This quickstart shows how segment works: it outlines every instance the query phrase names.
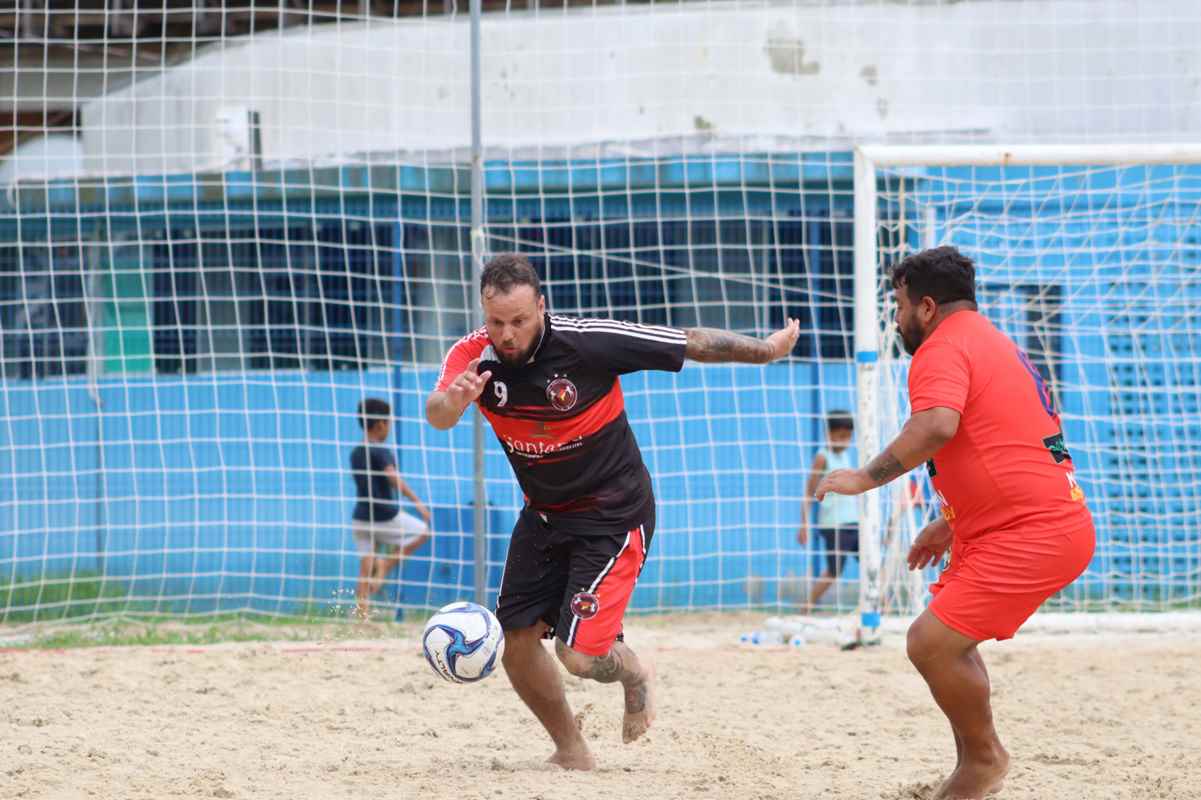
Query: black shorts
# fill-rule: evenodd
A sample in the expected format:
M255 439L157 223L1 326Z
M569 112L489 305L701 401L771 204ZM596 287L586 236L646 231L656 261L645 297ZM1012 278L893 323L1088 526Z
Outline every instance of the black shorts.
M614 641L621 638L623 617L655 531L654 503L650 503L642 524L622 534L583 535L562 533L549 525L534 511L523 509L513 531L495 612L504 630L524 629L543 622L551 626L551 633L577 652L597 656L607 655Z
M826 546L827 570L830 575L836 577L841 574L847 557L853 555L857 557L859 550L859 532L858 525L853 524L830 528L819 528L818 531Z

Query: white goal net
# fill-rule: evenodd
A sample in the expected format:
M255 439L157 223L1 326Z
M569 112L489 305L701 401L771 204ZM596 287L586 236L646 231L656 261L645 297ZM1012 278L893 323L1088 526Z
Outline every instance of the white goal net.
M930 510L920 480L863 507L868 553L832 553L814 517L806 543L798 540L806 478L837 411L879 441L903 419L903 366L877 327L856 332L857 315L879 324L877 272L856 288L858 202L879 210L872 270L923 243L954 242L980 260L984 306L1047 370L1102 531L1096 564L1057 604L1070 609L1152 610L1198 602L1198 453L1195 187L1192 166L1138 160L1145 142L1187 141L1198 130L1201 6L1191 0L657 2L649 5L484 2L474 77L469 4L419 2L91 3L32 0L0 11L0 198L0 625L112 616L339 615L351 606L361 558L351 534L350 451L363 440L354 409L365 396L389 401L396 423L389 439L402 476L433 514L434 537L389 575L372 607L389 618L495 590L522 495L490 431L479 470L470 424L442 433L424 424L423 405L444 351L473 325L472 247L527 252L541 271L552 311L676 326L714 326L761 337L799 317L803 334L791 358L767 367L706 365L623 378L627 409L658 492L658 527L633 610L800 610L831 563L842 569L818 610L854 613L866 586L869 612L910 613L923 602L924 579L899 570L899 554ZM993 142L1126 142L1127 160L1023 167L881 164L869 198L855 191L854 147L865 142L948 145ZM473 99L477 97L482 144L473 152ZM472 201L472 163L483 180Z
M1099 533L1096 554L1085 574L1046 605L1054 611L1164 611L1196 609L1201 600L1201 329L1195 310L1201 294L1201 148L1193 147L1028 147L863 148L859 170L872 172L877 223L874 253L861 255L879 284L880 313L874 326L882 359L879 371L880 441L896 434L906 417L906 364L893 326L885 267L914 250L948 243L957 246L977 262L977 292L981 310L1024 349L1048 386ZM885 594L908 593L911 585L892 576L884 581Z

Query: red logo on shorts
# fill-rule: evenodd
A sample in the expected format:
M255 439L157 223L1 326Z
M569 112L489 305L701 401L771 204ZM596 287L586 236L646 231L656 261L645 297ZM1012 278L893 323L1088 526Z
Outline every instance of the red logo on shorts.
M547 399L556 410L567 411L574 407L578 399L578 390L574 383L565 377L557 377L548 384L546 391Z
M587 592L579 592L572 597L571 604L571 609L573 614L578 618L582 620L587 620L596 616L600 609L600 605L599 598L594 594Z

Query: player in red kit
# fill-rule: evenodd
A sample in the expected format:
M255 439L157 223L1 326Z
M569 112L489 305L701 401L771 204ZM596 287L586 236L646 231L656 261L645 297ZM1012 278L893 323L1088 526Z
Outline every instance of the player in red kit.
M993 727L988 674L976 646L980 641L1009 639L1045 600L1075 580L1088 565L1095 547L1095 531L1047 385L1024 352L976 310L974 264L952 247L941 247L914 254L892 268L898 327L906 351L913 356L909 378L911 416L897 438L864 468L830 473L814 492L819 499L829 492L857 494L882 485L925 462L942 505L942 516L918 534L907 557L911 570L935 563L950 549L950 562L931 589L934 599L908 630L907 652L952 726L958 757L957 766L935 794L935 798L981 798L1001 787L1010 760Z
M605 319L585 319L546 314L537 274L524 255L508 254L494 257L482 270L480 291L486 326L463 337L448 351L438 383L426 402L427 419L439 430L453 427L470 404L476 403L500 441L526 498L511 539L495 611L507 637L503 663L514 689L546 729L556 746L550 762L569 769L590 769L596 764L568 706L557 668L540 641L553 633L558 658L571 674L605 683L621 682L624 696L623 741L630 742L642 736L653 721L654 672L622 639L622 619L655 533L655 505L651 481L625 414L620 375L641 370L680 371L685 361L767 363L790 354L800 332L796 320L764 340L706 328L681 329Z

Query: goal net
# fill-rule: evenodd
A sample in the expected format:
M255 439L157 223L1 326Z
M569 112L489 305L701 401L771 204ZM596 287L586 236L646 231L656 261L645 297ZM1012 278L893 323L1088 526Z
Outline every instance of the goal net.
M907 541L933 510L920 479L857 507L865 553L840 549L813 509L807 541L799 541L805 484L834 412L849 412L862 436L847 458L861 460L903 420L904 363L885 339L878 270L917 245L951 240L981 260L984 308L1026 346L1053 386L1103 535L1096 564L1058 603L1072 609L1163 609L1197 601L1197 337L1188 304L1196 288L1195 175L1183 161L1140 161L1143 143L1193 137L1201 108L1194 0L1143 3L1037 0L1015 15L1006 2L808 0L629 4L484 3L476 80L467 3L111 3L103 8L40 0L0 14L0 39L11 40L0 82L0 280L0 625L113 616L343 615L353 604L361 557L350 529L356 498L349 453L363 438L354 410L365 396L388 400L396 422L388 440L403 478L432 513L434 537L389 575L372 607L387 618L495 592L522 494L492 433L477 449L469 423L442 433L425 424L423 409L443 355L476 319L472 250L527 252L541 272L552 312L662 325L719 327L762 338L797 317L802 336L790 358L769 366L687 365L682 372L623 376L626 407L660 501L654 545L630 607L636 611L804 609L823 571L841 570L818 610L900 615L921 607L925 580L898 568ZM995 141L1129 142L1122 162L1062 159L1036 167L879 162L869 191L855 191L854 145L864 142L944 144ZM862 202L879 218L865 244L855 240ZM473 154L472 105L478 94L483 145ZM472 156L483 166L473 224Z
M859 401L879 407L879 425L864 435L873 448L888 441L906 420L906 364L893 323L886 267L915 250L945 244L956 245L977 262L977 294L981 311L1023 348L1049 388L1099 533L1096 554L1084 575L1046 604L1051 611L1160 612L1196 608L1201 602L1201 416L1201 328L1195 311L1201 294L1201 149L1193 147L862 147L858 156L860 278L878 296L859 322L881 360L860 379L875 388ZM896 575L901 548L885 549L880 590L886 601L920 610L924 585ZM898 520L899 540L911 539L918 528L918 515L908 514Z

